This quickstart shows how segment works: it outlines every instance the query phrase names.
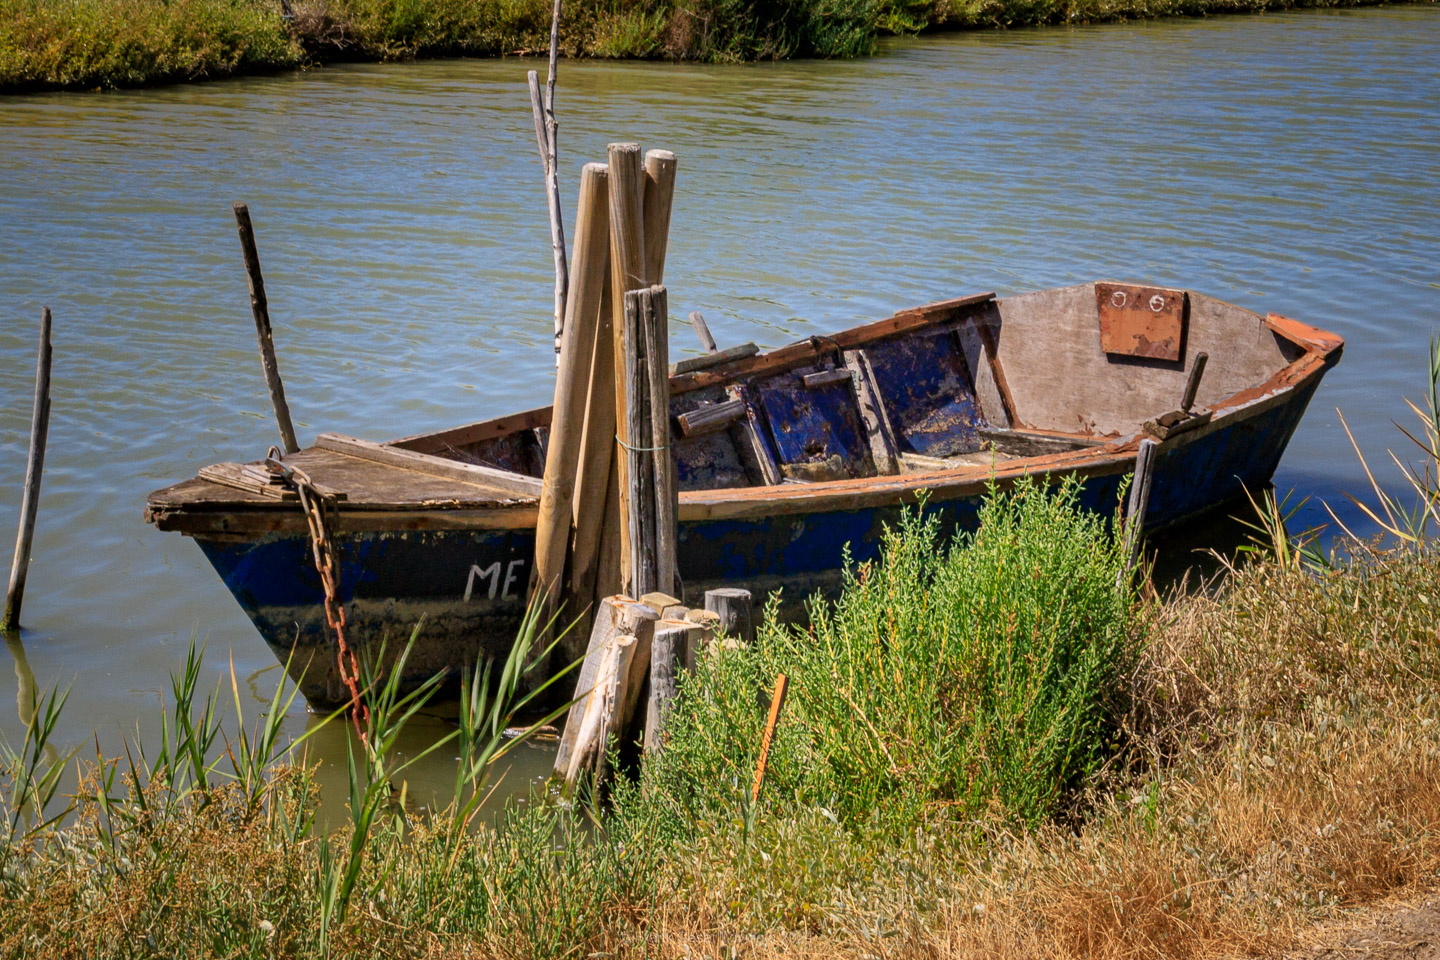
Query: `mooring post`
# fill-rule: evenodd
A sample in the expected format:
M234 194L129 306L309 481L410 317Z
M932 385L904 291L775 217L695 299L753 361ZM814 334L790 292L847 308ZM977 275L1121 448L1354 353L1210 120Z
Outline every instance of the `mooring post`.
M583 438L597 328L606 282L609 243L607 170L604 164L590 163L582 169L578 206L573 267L566 303L566 316L560 367L557 374L536 531L535 563L532 569L532 595L543 594L546 606L541 622L547 622L564 606L567 621L591 604L592 597L564 597L563 578L573 522ZM583 633L561 646L568 662L585 650ZM583 491L591 499L603 491Z
M719 588L705 592L705 609L716 614L720 631L747 644L754 641L753 599L750 591L742 588Z
M31 435L21 502L19 528L3 616L0 620L0 629L10 631L18 628L36 521L48 431L52 351L52 316L49 307L43 307L40 340L37 357L36 382L32 411Z
M1119 573L1119 583L1130 576L1139 560L1143 531L1151 490L1153 473L1159 444L1154 440L1148 438L1141 441L1137 454L1135 471L1127 506L1123 545L1127 560L1124 570Z
M633 509L633 485L646 481L641 475L631 475L637 465L636 449L648 446L648 434L630 432L646 398L633 395L639 381L638 366L642 344L627 336L627 314L639 307L627 294L646 287L642 207L643 171L640 145L635 143L613 143L608 146L610 235L615 384L615 456L619 514L606 522L611 537L618 531L622 594L635 597L655 588L637 589L634 566L634 538L639 534L635 526L638 516Z
M233 206L248 279L251 306L259 342L262 363L284 450L287 454L297 452L299 448L278 368L273 341L267 298L250 215L246 204L237 202Z

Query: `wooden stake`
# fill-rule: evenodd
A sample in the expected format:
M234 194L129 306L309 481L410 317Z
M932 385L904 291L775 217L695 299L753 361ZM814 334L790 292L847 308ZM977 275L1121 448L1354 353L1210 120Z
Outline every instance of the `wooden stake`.
M273 342L267 299L250 215L246 204L237 202L233 206L247 274L252 312L257 332L263 367L285 454L296 453L299 448L278 368Z
M718 352L718 345L713 337L703 316L700 311L692 311L689 315L689 320L707 352L713 354Z
M634 517L631 510L632 485L637 481L630 474L632 460L625 450L648 445L646 436L631 434L626 412L631 408L631 384L627 376L627 363L634 373L636 343L626 343L624 333L629 302L626 293L646 287L644 228L641 214L643 177L640 146L634 143L612 143L608 147L610 215L612 308L614 347L617 481L620 511L617 518L607 519L606 524L612 531L618 526L622 593L635 597L646 590L635 590L632 537L635 532L628 521ZM642 398L635 398L637 411Z
M753 599L750 591L740 588L720 588L705 592L705 609L717 614L721 630L726 634L748 644L754 641Z
M11 631L18 627L31 553L45 456L51 400L50 393L52 350L51 336L52 318L50 309L46 306L43 310L39 347L37 355L36 382L32 411L31 435L20 509L20 521L3 617L0 621L0 630Z
M577 209L574 268L567 297L561 365L557 374L554 402L537 523L535 561L532 571L532 595L543 590L548 607L541 621L546 623L567 599L561 594L577 489L577 477L584 436L584 420L598 324L608 268L609 246L607 170L604 164L592 163L583 167ZM591 603L592 596L568 597L567 616L572 617ZM578 637L565 650L571 660L579 653Z
M1127 559L1125 568L1117 577L1117 582L1123 583L1132 573L1139 560L1143 531L1151 490L1153 472L1159 445L1156 441L1147 438L1140 442L1127 508L1123 545Z
M763 736L754 779L751 799L752 805L758 801L768 761L768 755L787 689L787 677L783 673L778 675L772 695L768 718Z
M1208 361L1208 353L1200 352L1196 357L1188 377L1182 398L1180 409L1188 414L1193 406L1198 390L1199 385Z
M677 679L682 672L693 669L695 653L703 636L703 628L700 624L685 620L667 619L656 623L650 654L649 681L649 696L643 736L643 748L646 754L657 752L662 748L665 722L671 712L677 692Z
M658 451L652 444L651 395L655 387L647 352L654 342L647 329L653 324L656 297L663 298L663 287L627 292L625 320L618 343L621 352L622 376L617 385L617 431L621 484L621 510L624 552L622 556L622 593L633 597L660 590L657 545L658 500L655 480L657 472L654 462Z
M661 284L663 280L674 191L677 162L675 154L668 150L652 149L645 154L642 205L644 220L643 232L646 280L651 285Z
M568 594L580 608L576 613L583 615L583 605L596 597L603 597L620 592L618 573L618 544L608 546L615 558L616 576L601 575L610 569L605 562L608 542L619 538L607 533L618 517L618 482L615 477L615 416L614 357L611 284L608 270L604 279L593 344L580 454L576 475L570 560L571 573ZM586 624L582 619L580 635L584 635ZM612 499L617 503L613 509L609 504Z

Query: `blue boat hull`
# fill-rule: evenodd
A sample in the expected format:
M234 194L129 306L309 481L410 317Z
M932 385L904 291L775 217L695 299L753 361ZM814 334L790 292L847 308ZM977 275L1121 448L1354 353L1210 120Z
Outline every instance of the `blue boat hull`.
M407 681L417 682L439 671L454 671L508 652L524 610L534 550L533 529L491 529L340 531L341 588L353 646L375 652L383 641L392 655L420 625L407 669ZM838 586L845 549L855 562L876 558L884 532L927 479L919 476L903 495L848 509L813 509L793 498L767 515L729 518L687 516L683 499L679 533L679 566L685 599L694 604L705 590L722 585L744 586L761 594L781 589L791 602ZM312 704L332 704L346 699L335 672L333 645L323 622L322 591L304 532L275 532L247 538L195 536L206 556ZM1319 382L1318 374L1256 410L1171 439L1159 453L1147 525L1153 531L1193 518L1268 483ZM1082 499L1088 508L1112 516L1133 460L1112 456L1074 470L1085 476ZM952 531L974 528L984 486L972 483L957 493L938 485L927 503ZM1071 471L1057 463L1049 475L1054 478Z

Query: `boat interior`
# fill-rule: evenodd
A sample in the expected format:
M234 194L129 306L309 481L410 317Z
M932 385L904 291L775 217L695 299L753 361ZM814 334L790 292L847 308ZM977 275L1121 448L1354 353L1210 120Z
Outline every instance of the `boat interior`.
M672 365L671 430L680 490L708 490L836 480L949 470L1092 448L1133 436L1148 422L1178 409L1189 373L1201 353L1208 357L1194 403L1197 410L1267 380L1305 352L1250 311L1190 292L1101 283L1049 290L1001 299L989 294L935 303L831 336L815 336L763 355L750 344ZM543 473L547 410L394 441L393 447L537 478Z
M939 472L982 478L1011 461L1084 451L1115 452L1142 432L1159 437L1209 421L1212 408L1262 394L1314 346L1296 322L1264 316L1194 292L1100 282L1000 298L988 293L934 303L827 336L815 336L763 353L751 344L682 359L671 367L671 441L681 493L763 488ZM341 509L424 510L534 503L540 494L550 413L549 407L382 443L322 433L312 447L284 457L342 502ZM217 511L245 515L296 495L262 465L228 463L204 468L198 477L151 494L148 515L163 528L212 533L236 528ZM1196 392L1189 412L1181 412L1182 396L1192 385ZM300 523L297 515L271 525Z

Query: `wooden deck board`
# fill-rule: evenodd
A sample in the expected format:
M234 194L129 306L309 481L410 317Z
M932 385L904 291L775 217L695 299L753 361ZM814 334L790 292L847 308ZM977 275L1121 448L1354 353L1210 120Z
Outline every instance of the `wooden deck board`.
M440 477L316 448L309 448L286 457L285 462L306 472L314 482L346 493L349 499L340 503L341 510L374 509L402 509L421 505L452 504L459 506L496 506L523 498L483 485ZM276 499L195 478L152 493L148 502L155 507L198 509L245 509L250 507L273 508L279 503Z

